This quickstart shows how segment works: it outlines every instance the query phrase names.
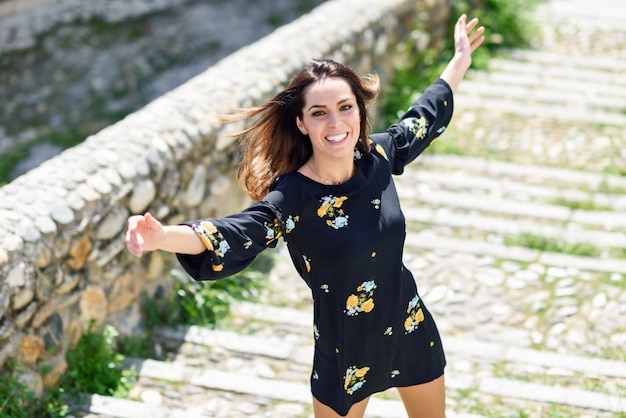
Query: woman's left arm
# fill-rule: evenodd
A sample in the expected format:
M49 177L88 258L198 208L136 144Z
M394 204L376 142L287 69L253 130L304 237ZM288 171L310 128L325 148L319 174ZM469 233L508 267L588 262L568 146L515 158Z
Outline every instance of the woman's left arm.
M476 28L479 19L475 18L468 22L466 14L462 14L456 22L454 33L455 54L442 73L440 77L448 83L454 93L456 92L467 70L470 66L472 61L472 54L483 42L485 38L483 35L484 31L484 27Z

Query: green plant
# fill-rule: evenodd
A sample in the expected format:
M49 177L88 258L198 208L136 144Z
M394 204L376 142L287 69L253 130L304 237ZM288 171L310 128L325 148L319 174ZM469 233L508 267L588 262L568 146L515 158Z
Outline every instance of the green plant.
M0 416L6 417L27 418L31 417L33 412L33 405L35 400L34 393L25 385L19 381L18 376L22 373L14 361L9 361L0 374Z
M25 418L37 417L48 418L66 417L71 411L65 401L64 390L59 387L55 387L45 393L41 399L37 399L33 391L26 385L19 381L19 377L23 372L13 361L9 361L4 368L0 376L0 417Z
M144 294L142 308L147 328L150 332L156 325L204 325L215 324L230 315L230 306L233 301L255 299L266 281L267 275L274 263L273 255L266 253L261 253L251 264L248 268L228 278L209 282L197 282L191 279L186 275L176 271L172 274L173 290L171 297L162 299L150 298Z
M466 1L454 2L450 9L447 33L450 34L441 46L422 48L421 40L425 31L423 23L418 20L413 31L414 35L401 44L399 49L404 52L403 64L397 67L390 85L386 86L382 100L382 110L386 123L395 123L399 113L408 108L416 95L422 92L433 81L437 79L455 52L452 36L457 17L466 12L471 18L478 17L481 25L486 28L486 39L482 47L473 54L473 69L487 69L487 60L504 48L523 48L529 46L531 37L536 33L536 29L527 13L542 0L478 0L471 5Z
M92 320L86 333L81 336L75 348L67 354L68 369L61 379L59 386L64 388L68 393L77 394L84 393L123 397L130 387L135 372L124 370L122 366L123 356L115 351L115 340L117 336L116 330L110 326L105 326L101 332L94 332L95 324Z
M124 356L139 358L155 358L154 345L150 338L150 333L145 331L142 335L124 336L120 336L117 341L117 349L120 354Z

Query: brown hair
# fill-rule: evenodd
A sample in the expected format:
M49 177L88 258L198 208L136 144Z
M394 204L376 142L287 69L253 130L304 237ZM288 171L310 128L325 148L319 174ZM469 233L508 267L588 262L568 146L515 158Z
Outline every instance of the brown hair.
M230 116L227 120L232 121L252 118L252 123L242 131L238 132L232 136L241 136L240 146L242 151L242 160L239 166L238 177L240 185L254 201L262 199L268 192L271 184L278 176L296 171L312 156L312 148L309 137L301 133L296 124L296 117L302 118L302 112L305 102L305 95L307 87L320 80L331 77L342 77L349 85L356 98L361 118L359 146L364 152L370 152L370 147L366 137L371 129L367 115L367 107L378 95L380 84L378 76L369 75L362 78L351 68L331 60L315 60L293 77L286 89L260 106L244 110L238 114Z

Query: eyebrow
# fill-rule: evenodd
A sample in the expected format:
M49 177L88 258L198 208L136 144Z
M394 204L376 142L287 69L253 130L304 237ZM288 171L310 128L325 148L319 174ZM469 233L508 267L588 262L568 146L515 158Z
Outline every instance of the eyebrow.
M314 108L324 108L328 106L322 105L313 105L309 107L307 111L309 111ZM352 100L353 99L349 97L344 99L343 99L336 103L338 104L336 105L340 105L348 101Z

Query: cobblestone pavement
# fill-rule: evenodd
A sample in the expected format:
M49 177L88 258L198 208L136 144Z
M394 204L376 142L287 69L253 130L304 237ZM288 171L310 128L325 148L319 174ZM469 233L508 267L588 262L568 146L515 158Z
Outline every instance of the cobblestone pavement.
M488 73L474 73L461 86L453 125L428 154L397 180L408 224L406 263L414 273L423 297L438 323L448 358L446 373L448 417L626 417L626 181L626 30L626 7L621 0L600 0L593 2L551 0L541 6L536 13L543 29L533 51L510 51L507 57L494 60ZM162 330L160 341L176 345L178 354L172 362L139 361L140 379L130 402L93 396L89 416L142 417L312 417L308 381L312 352L310 292L291 268L286 250L282 247L262 302L237 304L234 317L223 329ZM392 390L374 396L367 410L370 417L406 417L396 393ZM457 155L442 152L456 149Z

